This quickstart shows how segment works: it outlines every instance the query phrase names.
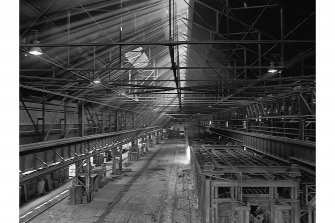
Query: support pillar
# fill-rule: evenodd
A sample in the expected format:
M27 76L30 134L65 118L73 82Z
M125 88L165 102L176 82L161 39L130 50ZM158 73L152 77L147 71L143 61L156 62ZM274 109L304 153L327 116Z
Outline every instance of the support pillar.
M119 170L121 174L122 172L122 160L123 162L122 158L123 150L121 145L119 148L119 160L120 158L119 165Z
M230 34L229 25L229 11L230 13L229 6L229 0L226 0L225 4L226 3L225 7L226 9L226 33L228 34L227 37L229 40L229 32Z
M220 34L219 33L219 21L220 23L219 18L219 14L220 13L216 12L216 33Z
M262 55L261 48L261 44L258 44L258 64L261 68L262 64ZM258 73L259 79L262 75L262 72L260 67ZM258 33L258 40L261 41L261 33Z
M82 174L83 170L83 161L77 161L79 162L75 162L75 175L72 182L73 184L73 186L79 185L78 178L81 172Z
M145 137L145 143L146 153L148 151L149 147L149 142L147 134Z
M42 106L42 138L44 138L45 134L45 102L43 99Z
M312 210L311 205L308 205L308 223L313 223L312 214Z
M249 223L250 221L249 217L250 207L236 207L235 209L237 212L237 222L244 223Z
M141 144L140 153L144 155L145 157L147 150L146 139L147 138L143 137L141 139Z
M161 135L159 130L157 133L156 131L156 142L157 144L161 143Z
M113 155L112 160L112 173L115 174L116 174L117 170L116 167L117 169L117 160Z
M284 31L285 33L284 26L284 10L282 6L280 9L280 18L281 32L280 30L281 40L285 39L284 38ZM285 47L284 43L281 43L281 47L280 60L280 66L284 66L285 64ZM281 77L281 72L278 73L279 80L280 78L279 82L280 86L282 83L281 79L282 75Z
M246 67L247 63L247 51L245 48L243 52L244 54L244 68L245 66L244 71L244 78L246 81L247 77L247 71Z
M205 215L204 217L205 223L209 223L210 221L210 179L205 179L205 190L204 203Z
M285 33L284 24L284 10L282 6L280 9L280 17L281 33L281 40L285 39L284 38L284 31ZM285 56L285 52L284 43L281 43L281 54L280 61L282 67L284 64Z
M139 158L139 150L137 140L135 140L131 142L131 150L130 148L128 156L132 159L127 159L130 161L137 161Z
M105 129L104 124L104 114L102 110L101 111L101 133L104 133L104 127Z
M154 132L150 137L150 143L151 143L150 147L154 147L156 143L156 139L155 134Z
M115 128L115 132L119 131L118 130L118 124L119 126L118 119L118 111L116 108L114 118Z
M91 164L90 166L90 158L89 156L86 160L86 183L85 187L86 185L86 190L87 202L90 202L91 200L91 184L90 177L91 173L90 168Z
M304 121L302 117L303 113L302 112L303 107L302 104L302 100L301 95L298 95L298 113L299 127L299 131L298 129L299 134L299 138L300 140L304 140L304 131L305 131L304 129L305 125Z
M64 104L64 134L63 138L66 138L67 134L67 106L65 101Z
M131 145L128 152L128 161L131 162L133 161L133 150L132 145Z
M83 116L83 109L84 105L83 103L79 103L78 106L78 136L80 137L84 136L84 131Z
M71 30L71 14L69 9L67 12L67 43L70 43L71 41L70 35L71 33L70 34ZM67 64L69 68L70 66L70 47L67 47Z
M111 129L112 131L111 126L111 109L109 106L108 111L108 132L112 132Z

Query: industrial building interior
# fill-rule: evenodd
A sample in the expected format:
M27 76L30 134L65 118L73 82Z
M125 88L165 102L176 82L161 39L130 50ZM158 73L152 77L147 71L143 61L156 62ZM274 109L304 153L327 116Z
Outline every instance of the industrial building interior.
M316 6L313 0L114 0L107 1L92 0L19 0L19 192L19 222L126 222L283 223L316 223Z

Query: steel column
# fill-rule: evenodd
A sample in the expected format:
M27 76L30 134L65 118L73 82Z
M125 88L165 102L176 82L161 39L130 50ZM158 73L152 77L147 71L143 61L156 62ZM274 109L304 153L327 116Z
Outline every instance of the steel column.
M226 7L225 5L226 11L226 34L228 34L227 37L228 40L229 38L229 32L230 34L229 25L229 11L230 13L229 4L229 0L226 0Z
M258 63L259 67L263 66L262 65L262 61L261 48L261 44L258 44ZM261 69L262 68L259 68L259 74L258 72L259 78L260 78L262 74ZM261 40L261 33L258 33L258 40Z
M112 108L108 107L108 132L111 132L112 131L111 126L111 109Z
M101 133L104 133L104 127L105 129L104 124L103 118L104 120L104 114L102 109L101 112Z
M280 35L280 40L283 41L284 39L284 31L285 33L284 26L284 10L282 6L280 9L280 28L281 26ZM285 44L281 43L281 56L280 58L281 66L284 66L285 57L285 53L284 49L285 51L284 45Z
M122 65L122 47L123 46L119 45L119 66L121 69ZM120 27L119 37L120 43L122 40L122 27Z
M83 116L83 112L84 108L83 110L84 104L81 102L79 102L78 105L78 136L80 137L84 136L84 129Z
M216 12L216 33L220 34L219 33L219 14L220 13Z
M45 102L43 99L42 106L42 137L40 138L43 138L45 134Z
M120 158L119 163L119 170L121 174L122 172L122 160L123 162L122 157L123 151L122 146L119 146L119 151L120 149L119 154L119 160Z
M90 158L89 156L86 160L86 175L87 173L86 178L86 188L85 192L86 190L87 201L90 202L91 200L91 188L90 175L91 171L90 169L91 167L90 162Z
M118 132L118 125L119 127L118 118L118 109L115 109L114 117L115 129L115 130L113 131Z
M64 134L63 138L66 138L67 126L67 105L65 101L63 106L64 112Z
M302 105L302 95L300 94L297 95L298 99L298 112L299 128L299 139L304 140L304 121L302 117L303 114L302 113L303 106Z
M67 13L67 43L69 44L71 39L70 38L70 23L71 17L70 10L68 10ZM70 66L70 46L68 46L67 49L67 65Z
M244 57L244 78L246 81L247 77L247 70L246 66L247 62L247 51L245 48L243 52L244 54L243 53ZM236 70L236 65L235 68Z
M24 107L26 112L27 113L29 118L32 123L36 133L40 141L42 138L39 132L38 127L34 121L28 109L25 104L25 103L20 95L20 100Z

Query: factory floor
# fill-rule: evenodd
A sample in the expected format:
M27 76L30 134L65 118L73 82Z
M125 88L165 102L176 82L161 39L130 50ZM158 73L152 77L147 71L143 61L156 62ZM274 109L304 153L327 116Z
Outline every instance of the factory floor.
M154 146L146 156L126 167L127 171L122 173L121 178L110 182L104 187L93 193L93 201L87 204L69 204L69 198L66 198L31 220L30 222L48 223L59 222L83 223L94 222L136 223L159 222L190 222L195 223L200 222L198 214L197 204L197 200L189 162L189 153L184 139L166 139L161 143Z

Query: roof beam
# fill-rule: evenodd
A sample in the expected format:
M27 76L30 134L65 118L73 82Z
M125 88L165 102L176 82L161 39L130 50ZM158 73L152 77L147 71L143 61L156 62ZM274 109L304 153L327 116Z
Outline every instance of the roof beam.
M32 47L36 46L41 47L72 47L93 46L122 46L153 45L171 46L182 45L190 45L213 44L272 44L281 43L288 44L292 43L299 44L304 44L308 43L315 44L316 40L286 40L275 39L271 40L217 40L195 41L158 41L136 42L121 42L123 41L116 42L112 42L90 43L47 43L25 44L20 44L20 48L27 47Z

